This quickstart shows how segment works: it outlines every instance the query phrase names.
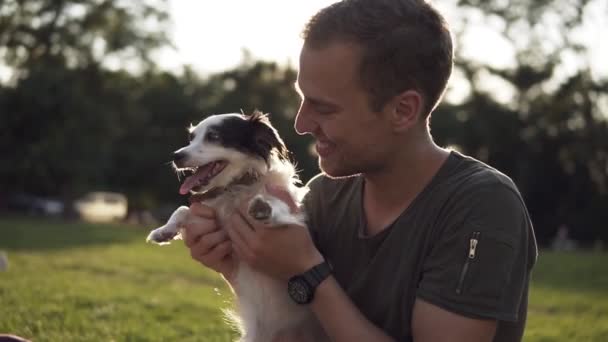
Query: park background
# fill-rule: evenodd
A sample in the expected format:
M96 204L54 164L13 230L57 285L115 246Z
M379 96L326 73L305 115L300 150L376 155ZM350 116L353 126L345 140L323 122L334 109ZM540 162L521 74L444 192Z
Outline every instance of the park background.
M266 111L292 151L304 182L319 171L310 138L297 136L291 126L300 101L294 89L301 29L309 15L333 1L311 1L61 0L0 0L0 331L19 334L37 341L226 341L236 335L223 323L221 309L230 306L230 294L219 277L192 261L180 242L160 249L143 243L148 230L186 200L178 195L179 181L169 165L172 152L187 142L186 127L212 113ZM608 43L608 0L435 0L450 22L456 47L455 71L444 101L432 115L432 133L437 142L473 156L508 174L520 188L534 223L542 254L532 276L531 301L526 341L608 341ZM75 215L71 204L94 190L124 194L128 201L127 219L108 224L84 222Z

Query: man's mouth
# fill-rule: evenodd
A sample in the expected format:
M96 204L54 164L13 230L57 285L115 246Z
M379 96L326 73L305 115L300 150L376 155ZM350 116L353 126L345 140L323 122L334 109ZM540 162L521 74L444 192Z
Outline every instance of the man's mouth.
M203 190L211 181L215 177L220 173L221 173L228 163L226 161L218 160L199 166L200 167L181 169L184 170L193 172L193 174L187 177L182 184L179 190L180 195L184 195L191 191L194 192L199 192Z
M335 145L328 141L324 140L317 140L315 146L315 147L317 154L321 157L327 157L333 150Z

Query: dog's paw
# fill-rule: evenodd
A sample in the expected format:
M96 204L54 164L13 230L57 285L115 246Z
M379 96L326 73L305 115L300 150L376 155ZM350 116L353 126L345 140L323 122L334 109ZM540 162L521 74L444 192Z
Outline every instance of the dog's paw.
M265 200L258 196L250 202L248 212L250 216L257 220L263 221L271 218L272 212L272 208L269 203L265 201Z
M159 228L152 231L148 236L146 240L148 242L152 242L160 245L169 244L171 240L175 239L178 234L176 231Z

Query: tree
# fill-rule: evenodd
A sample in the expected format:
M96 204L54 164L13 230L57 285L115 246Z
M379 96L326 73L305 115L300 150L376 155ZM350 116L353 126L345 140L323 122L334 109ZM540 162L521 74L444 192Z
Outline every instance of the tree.
M150 58L151 51L169 43L165 33L168 18L165 0L130 1L108 0L10 0L0 2L0 58L17 73L17 77L21 77L33 65L52 61L71 68L84 68L92 65L117 64L124 60L130 60L133 64L142 63L144 67L152 65Z
M512 175L524 194L542 242L546 242L554 233L559 224L566 223L572 226L575 238L590 240L599 234L606 217L597 208L608 203L608 143L605 137L608 132L608 79L595 77L588 58L588 47L578 43L575 35L584 23L586 13L600 7L601 2L586 0L568 1L558 0L536 1L517 0L506 2L502 1L458 0L461 16L456 37L458 41L457 68L470 91L468 96L462 103L441 107L434 116L436 137L445 144L453 144ZM496 39L505 41L512 48L513 64L498 66L494 62L476 59L465 39L481 23L495 28ZM572 70L569 75L565 71L568 66Z
M149 57L156 48L167 43L164 26L168 18L164 7L165 1L128 2L115 0L19 0L0 2L0 57L14 72L13 81L1 89L0 143L3 156L1 174L7 182L4 191L26 191L41 194L71 196L81 191L89 184L110 185L107 180L116 143L126 131L121 125L124 117L138 114L132 111L138 82L123 71L107 71L113 62L118 59L139 63L141 73L153 67Z

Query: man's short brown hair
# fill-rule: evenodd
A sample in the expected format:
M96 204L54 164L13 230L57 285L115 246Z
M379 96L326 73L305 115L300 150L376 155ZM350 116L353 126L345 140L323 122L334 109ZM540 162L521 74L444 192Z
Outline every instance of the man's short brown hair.
M422 94L424 103L423 115L429 114L435 107L443 94L452 70L453 58L452 39L445 20L440 13L424 0L343 0L321 10L310 19L303 32L304 45L313 48L321 48L335 42L354 43L362 48L362 57L360 67L360 82L370 95L372 109L378 111L392 98L403 91L414 89Z

